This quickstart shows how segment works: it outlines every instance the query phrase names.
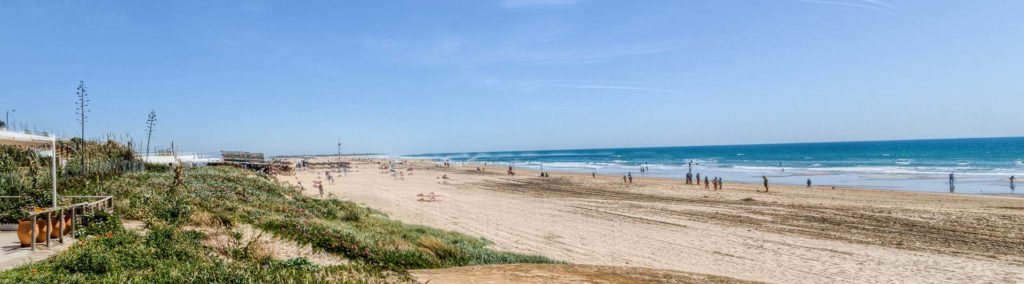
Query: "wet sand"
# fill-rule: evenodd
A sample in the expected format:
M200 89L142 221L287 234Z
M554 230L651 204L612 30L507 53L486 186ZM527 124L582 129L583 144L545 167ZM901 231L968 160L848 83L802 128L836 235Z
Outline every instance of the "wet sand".
M773 186L770 192L757 191L761 185L728 183L723 191L705 190L703 186L687 185L678 180L634 177L634 184L625 185L620 176L597 176L554 172L546 179L531 171L517 171L517 176L507 176L504 169L492 168L478 172L474 166L443 168L430 161L412 161L401 167L404 177L378 171L376 162L356 161L352 170L324 189L337 198L355 201L380 210L395 219L480 236L492 241L495 249L542 255L576 264L662 269L778 283L867 282L1024 282L1024 198L950 194L821 187ZM301 172L281 179L293 182L297 178L308 186L322 170ZM436 201L422 201L421 194L435 193Z

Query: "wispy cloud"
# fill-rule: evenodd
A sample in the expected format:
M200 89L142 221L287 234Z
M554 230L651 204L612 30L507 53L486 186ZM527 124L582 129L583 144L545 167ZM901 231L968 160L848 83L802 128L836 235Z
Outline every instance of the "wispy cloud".
M587 0L503 0L500 5L507 8L515 8L537 6L563 6L575 4L580 3Z
M898 10L897 6L885 1L879 0L794 0L800 2L813 4L826 5L848 7L852 8L865 9L890 14L895 14Z
M657 88L634 86L610 85L584 85L566 84L564 85L553 85L550 87L561 88L588 89L609 90L636 91L655 93L675 94L676 92L670 90Z
M578 44L561 40L564 36L561 30L557 29L542 30L538 29L524 36L516 35L508 35L496 40L492 39L452 36L431 40L399 40L375 38L363 40L363 48L373 52L384 52L410 62L431 65L454 66L463 68L496 65L518 65L522 66L541 65L565 65L601 63L623 58L659 54L677 50L677 45L667 42L651 42L631 43L599 41L587 44Z
M684 94L683 90L687 89L686 85L698 84L720 80L724 78L705 78L701 79L677 80L661 81L663 80L645 81L624 81L614 80L570 81L547 84L542 87L555 88L584 89L615 91L628 91L661 94Z
M525 65L543 65L588 64L605 62L619 58L640 56L664 53L675 50L674 46L664 43L643 43L639 44L602 46L598 48L561 48L555 47L543 48L513 44L500 45L490 49L485 49L469 58L473 63L485 64L502 62Z

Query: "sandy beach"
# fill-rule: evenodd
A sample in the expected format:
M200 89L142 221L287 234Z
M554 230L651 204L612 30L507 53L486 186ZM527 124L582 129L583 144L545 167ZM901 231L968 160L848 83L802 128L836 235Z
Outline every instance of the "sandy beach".
M703 186L686 185L680 180L635 177L633 185L624 184L621 176L597 176L551 172L550 177L542 178L535 172L518 170L516 176L507 176L504 169L492 167L479 172L475 165L442 167L431 161L411 160L400 166L402 175L392 175L379 169L376 161L354 161L347 174L335 173L337 183L324 185L330 197L353 201L380 210L396 220L466 233L491 240L495 249L546 256L573 264L644 268L730 277L745 280L784 283L971 282L1024 282L1024 198L821 187L773 186L769 193L758 192L760 185L729 183L720 191L705 190ZM278 178L292 183L301 179L309 194L317 194L308 187L324 170L307 170ZM413 273L432 283L445 283L445 273Z

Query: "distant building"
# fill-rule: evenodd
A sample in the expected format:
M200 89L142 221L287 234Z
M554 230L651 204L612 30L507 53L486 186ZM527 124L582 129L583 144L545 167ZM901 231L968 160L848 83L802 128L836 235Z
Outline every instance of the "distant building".
M144 162L155 164L163 164L167 165L181 163L188 166L205 166L214 163L218 163L222 161L220 158L208 156L202 154L192 153L182 153L177 155L165 154L152 154L142 158Z
M271 172L272 165L273 164L266 160L263 153L238 151L221 151L221 161L213 165L228 165L235 166L247 169L269 173Z
M263 153L250 152L236 151L221 151L221 155L223 162L228 163L266 163L266 161Z

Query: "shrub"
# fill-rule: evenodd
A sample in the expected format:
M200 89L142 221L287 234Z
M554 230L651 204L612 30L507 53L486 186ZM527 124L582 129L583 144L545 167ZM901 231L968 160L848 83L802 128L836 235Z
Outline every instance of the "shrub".
M311 262L307 259L303 257L299 257L281 261L275 262L274 267L282 269L293 269L311 271L315 271L319 269L319 266Z
M189 216L191 212L191 207L185 199L185 198L178 196L169 196L152 205L153 217L173 225L181 224L189 219Z
M417 244L422 250L441 262L457 262L466 257L462 250L441 240L436 237L427 235L420 238Z
M144 165L145 171L150 172L166 172L170 171L170 166L165 164L149 163L145 163Z
M81 238L87 236L93 236L117 233L123 232L124 230L119 217L104 210L95 210L79 215L80 220L80 224L75 231L75 238Z

